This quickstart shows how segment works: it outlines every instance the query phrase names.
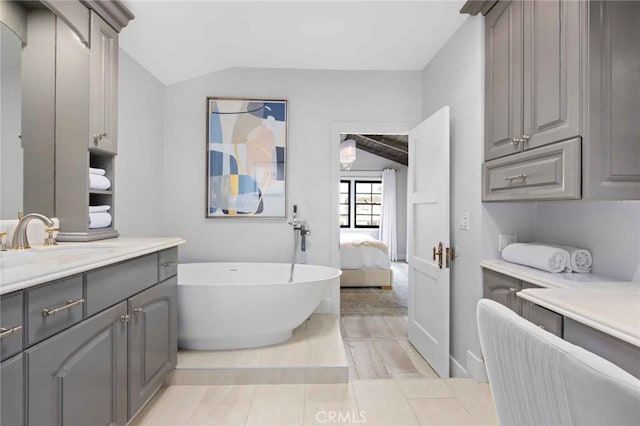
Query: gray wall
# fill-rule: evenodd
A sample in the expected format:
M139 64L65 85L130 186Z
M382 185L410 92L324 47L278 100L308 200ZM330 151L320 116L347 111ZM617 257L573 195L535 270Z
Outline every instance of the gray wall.
M181 261L251 261L288 262L292 252L292 230L285 220L245 219L205 219L206 137L206 96L288 99L288 214L295 203L299 206L299 217L307 222L312 233L308 240L307 263L331 265L333 251L338 251L331 244L331 222L335 213L331 210L332 197L336 197L335 189L331 183L332 173L340 166L331 162L331 144L339 142L331 139L332 124L339 122L402 122L417 123L420 118L420 72L368 72L316 71L273 69L230 69L167 86L165 108L165 232L185 238L188 243L180 249Z
M122 236L128 237L147 236L176 236L180 235L176 230L163 228L164 149L164 98L165 86L125 52L120 49L119 66L118 109L118 155L116 159L115 207L116 211L116 227Z
M538 203L535 220L535 240L572 245L589 249L592 253L594 261L592 273L640 283L640 201L624 201L622 202L584 202Z
M407 236L407 166L384 158L359 149L357 149L356 161L354 163L349 172L341 171L341 177L352 178L357 178L357 171L381 171L387 168L392 168L397 170L396 177L396 219L398 260L406 260ZM341 228L340 232L362 232L377 238L378 234L378 229L372 230L352 228Z

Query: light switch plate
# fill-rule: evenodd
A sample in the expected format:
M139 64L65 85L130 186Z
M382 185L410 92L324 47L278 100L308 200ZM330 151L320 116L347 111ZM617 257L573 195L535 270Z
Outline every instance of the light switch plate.
M459 212L458 217L459 215L459 221L458 219L459 225L459 229L464 230L469 230L470 226L469 212Z
M514 243L518 242L518 238L517 234L499 234L499 252L501 253L504 248L508 245Z

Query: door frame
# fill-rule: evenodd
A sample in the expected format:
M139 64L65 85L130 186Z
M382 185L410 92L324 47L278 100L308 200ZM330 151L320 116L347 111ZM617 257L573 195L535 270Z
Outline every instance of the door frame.
M329 139L330 143L330 153L331 187L330 198L331 202L329 204L331 229L330 234L331 254L330 252L331 266L340 269L339 246L339 236L340 232L338 215L339 197L338 191L340 176L340 167L339 158L340 146L339 142L341 134L346 133L393 134L399 134L408 135L409 131L412 127L409 122L332 122ZM339 283L331 289L331 312L338 317L340 317L340 287Z

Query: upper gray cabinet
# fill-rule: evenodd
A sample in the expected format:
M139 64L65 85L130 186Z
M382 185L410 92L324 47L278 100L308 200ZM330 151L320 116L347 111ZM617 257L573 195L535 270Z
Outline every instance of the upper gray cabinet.
M523 3L519 0L499 2L487 15L485 26L486 54L486 68L485 72L486 84L485 111L485 160L493 159L518 152L522 149L517 141L523 133L523 23Z
M526 1L515 0L498 2L486 16L486 112L485 160L489 160L578 136L580 127L580 73L579 2L565 0Z
M640 89L640 1L591 1L588 8L589 42L588 57L584 64L584 72L589 78L584 90L589 99L585 106L585 136L589 141L583 152L583 164L588 173L584 173L584 196L593 199L640 199Z
M572 0L524 1L524 132L520 138L523 149L530 149L575 137L580 135L580 27L579 23L580 3Z
M95 13L91 11L91 44L90 85L90 125L91 131L90 148L115 154L117 150L117 83L118 61L118 33Z
M640 199L640 130L637 113L640 105L640 2L617 1L516 0L496 2L486 15L485 36L486 49L485 160L483 167L483 201L574 199ZM505 157L519 154L517 163L529 166L541 147L577 139L582 149L565 152L562 159L564 166L556 168L556 176L538 176L547 169L540 167L529 167L526 172L513 166L500 186L495 180L495 174L491 173ZM555 182L548 191L534 183L549 178Z

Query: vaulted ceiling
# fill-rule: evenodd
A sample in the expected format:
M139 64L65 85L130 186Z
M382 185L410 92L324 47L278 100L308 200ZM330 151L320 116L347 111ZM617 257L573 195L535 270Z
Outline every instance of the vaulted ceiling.
M346 134L341 136L341 140L352 139L356 141L356 148L363 150L370 153L404 165L408 166L408 135L381 135L369 134L365 135L361 134Z
M124 0L136 18L120 33L120 46L129 54L165 84L170 84L224 69L238 67L280 68L334 70L421 70L467 18L459 13L464 0L380 1L325 1L301 0L279 1L184 1Z

